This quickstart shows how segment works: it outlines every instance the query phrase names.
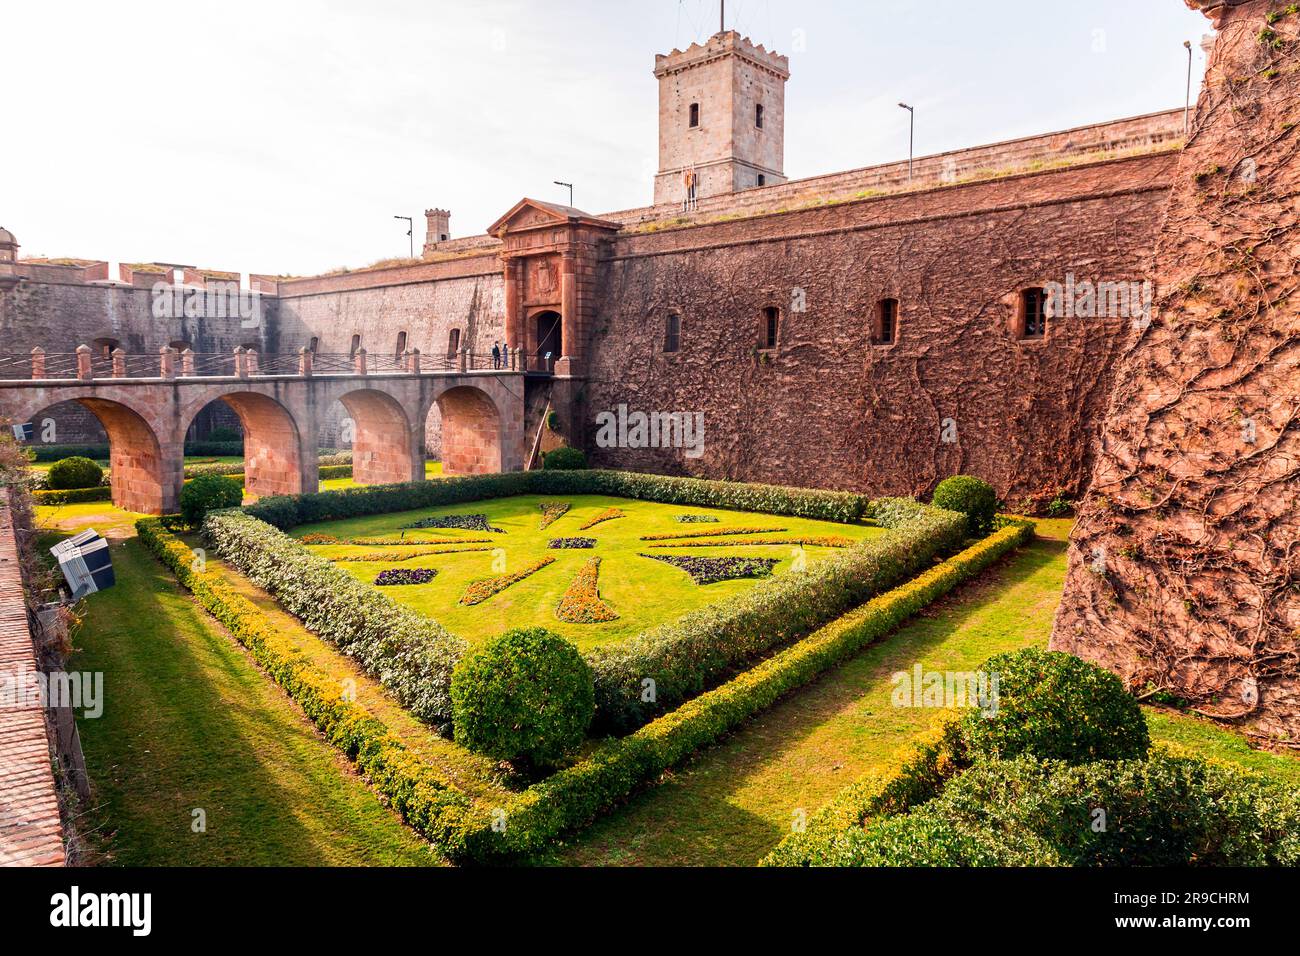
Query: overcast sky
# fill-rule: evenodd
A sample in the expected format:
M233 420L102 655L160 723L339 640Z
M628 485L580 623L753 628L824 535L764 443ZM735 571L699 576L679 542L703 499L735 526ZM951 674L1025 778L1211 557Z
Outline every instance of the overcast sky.
M395 214L415 216L418 255L428 206L450 208L453 236L478 234L522 196L568 201L555 179L575 182L575 204L595 214L649 203L657 149L654 54L707 38L718 26L717 0L371 0L152 2L7 3L0 17L0 59L8 95L0 108L0 223L18 235L22 256L63 256L120 261L170 261L241 272L308 274L407 254L407 238ZM1209 21L1169 0L730 0L727 25L792 58L786 106L786 175L795 178L906 158L907 117L898 100L916 104L918 155L1182 106L1186 79L1184 40L1193 40L1197 87L1205 64L1198 43Z

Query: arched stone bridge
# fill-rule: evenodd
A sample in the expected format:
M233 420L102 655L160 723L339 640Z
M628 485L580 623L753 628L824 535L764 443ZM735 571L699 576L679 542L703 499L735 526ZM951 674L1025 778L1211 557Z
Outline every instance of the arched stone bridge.
M109 437L113 504L130 511L158 514L177 511L183 480L184 438L193 419L207 404L220 399L233 408L243 423L246 489L256 497L318 490L318 430L333 402L341 401L353 423L354 480L363 485L424 480L425 420L436 403L442 416L442 456L445 474L472 474L522 470L526 463L524 370L470 370L463 368L422 372L418 360L401 370L367 374L363 358L354 371L323 375L313 374L311 359L303 355L294 374L259 374L240 362L233 376L172 376L165 356L161 376L134 378L33 379L0 381L0 417L12 424L26 423L51 405L76 400L98 417Z

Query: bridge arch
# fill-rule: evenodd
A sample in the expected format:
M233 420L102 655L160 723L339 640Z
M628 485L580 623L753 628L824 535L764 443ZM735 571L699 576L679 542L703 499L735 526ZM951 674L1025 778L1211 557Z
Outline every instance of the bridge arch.
M304 479L304 469L309 465L311 473L315 475L316 463L314 454L308 462L304 453L302 438L303 432L293 412L274 396L252 390L235 390L208 394L189 405L183 413L179 434L183 436L194 419L206 408L217 401L224 402L239 418L243 433L245 490L247 494L258 498L273 495L297 494L310 489Z
M456 385L439 392L433 400L441 416L441 455L443 475L467 475L496 473L511 467L510 452L506 447L505 422L501 411L489 393L473 385Z
M338 397L351 421L351 439L353 458L353 481L362 485L400 483L421 480L424 476L423 434L413 426L403 404L392 395L375 388L361 388L342 393Z
M91 389L46 394L46 390L34 390L28 397L17 391L6 391L3 412L14 424L32 422L36 426L35 439L40 441L41 413L67 403L76 403L91 413L106 433L109 446L109 465L113 504L125 510L149 515L177 511L182 468L180 451L147 399L139 404L108 398Z

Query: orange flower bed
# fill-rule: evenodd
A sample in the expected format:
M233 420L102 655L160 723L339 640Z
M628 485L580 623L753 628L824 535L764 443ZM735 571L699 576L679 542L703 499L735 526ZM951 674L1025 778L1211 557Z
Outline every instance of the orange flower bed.
M744 535L784 533L789 528L777 527L733 527L687 532L679 532L641 536L640 541L652 541L705 538Z
M616 519L626 517L625 512L618 508L609 508L598 514L586 523L581 526L579 530L587 530L607 521Z
M853 545L855 540L839 536L830 535L787 538L746 538L735 540L676 541L667 543L656 543L648 546L656 549L675 548L730 547L787 545L814 546L833 548L845 548Z
M542 514L539 530L544 530L569 511L571 506L569 502L546 501L539 503Z
M525 579L556 561L554 557L547 557L518 571L475 582L468 587L458 602L461 606L473 606L483 603L514 584Z
M609 622L618 619L619 615L600 599L598 582L601 558L593 557L584 564L563 596L555 612L556 618L565 623L580 624Z
M487 547L471 547L465 548L447 547L449 548L418 549L403 551L388 552L341 556L330 559L333 563L360 563L403 562L423 557L450 554L487 552L494 549Z

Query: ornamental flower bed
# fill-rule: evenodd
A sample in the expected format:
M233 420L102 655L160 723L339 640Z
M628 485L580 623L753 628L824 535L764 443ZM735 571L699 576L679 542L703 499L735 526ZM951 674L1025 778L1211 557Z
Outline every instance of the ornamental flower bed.
M332 563L360 563L403 562L430 556L467 553L483 553L494 549L486 547L469 547L465 548L451 547L444 548L420 549L404 551L338 556L330 559Z
M650 544L649 547L658 549L685 548L730 547L790 545L807 546L816 546L832 548L846 548L855 544L854 540L845 537L832 535L785 538L747 538L736 540L675 541L671 542Z
M688 532L668 533L643 536L639 540L646 541L656 541L744 535L782 533L787 532L788 528L778 527L732 527Z
M684 514L674 516L674 520L680 523L718 523L720 519L711 515L704 515Z
M601 558L593 557L584 564L563 596L555 612L557 619L566 623L578 624L603 623L618 619L619 615L600 599L598 582Z
M566 537L562 538L551 539L548 543L548 548L553 550L576 549L590 549L596 546L597 540L593 538L581 537Z
M427 539L415 538L406 539L380 538L357 538L335 543L358 546L377 547L442 546L491 543L493 539L477 538L431 538Z
M336 537L328 534L312 533L303 536L300 541L306 545L335 545L343 543Z
M539 530L544 530L569 511L571 506L569 502L545 501L540 503L542 513Z
M580 526L579 530L587 530L602 523L627 516L620 508L612 507L598 514L586 523Z
M436 569L389 569L379 573L374 582L377 587L385 587L426 584L432 581L437 574Z
M483 603L514 584L527 578L556 561L554 557L546 557L533 564L513 573L501 575L472 583L465 592L458 603L463 606L473 606Z
M435 516L422 519L407 525L402 526L401 530L444 529L455 529L488 532L498 534L507 533L502 529L491 526L487 516L482 514L472 515L453 515Z
M687 572L696 584L702 585L723 581L770 576L779 559L763 558L733 557L715 558L676 556L642 555L642 556L667 563Z

